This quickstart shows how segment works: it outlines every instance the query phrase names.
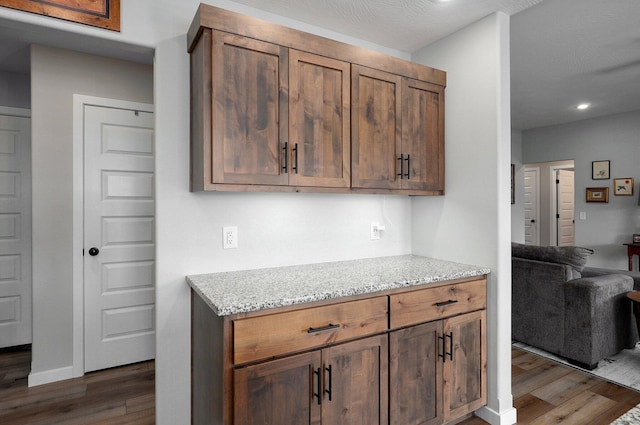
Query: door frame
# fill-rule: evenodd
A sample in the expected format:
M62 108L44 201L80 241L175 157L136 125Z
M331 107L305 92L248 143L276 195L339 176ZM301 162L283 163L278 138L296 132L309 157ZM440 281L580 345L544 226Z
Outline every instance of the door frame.
M150 104L75 94L73 98L73 244L73 272L72 276L73 286L73 354L72 373L73 377L83 376L85 371L84 364L84 260L83 255L84 241L84 105L122 109L128 109L154 113L154 106Z
M557 233L558 221L556 217L558 208L557 199L558 194L556 181L557 177L557 171L559 170L566 169L575 170L575 164L568 164L564 165L553 165L549 167L550 177L549 204L550 208L549 215L549 246L558 246L557 237ZM575 207L575 189L574 191L574 209ZM574 173L574 185L575 183L575 171ZM575 229L574 231L574 239L575 237Z

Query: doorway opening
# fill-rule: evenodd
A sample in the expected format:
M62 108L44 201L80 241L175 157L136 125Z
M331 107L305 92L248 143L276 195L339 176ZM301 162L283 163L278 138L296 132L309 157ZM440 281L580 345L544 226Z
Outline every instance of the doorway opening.
M525 243L534 245L547 246L566 246L575 244L575 193L574 160L568 160L525 164L525 224Z

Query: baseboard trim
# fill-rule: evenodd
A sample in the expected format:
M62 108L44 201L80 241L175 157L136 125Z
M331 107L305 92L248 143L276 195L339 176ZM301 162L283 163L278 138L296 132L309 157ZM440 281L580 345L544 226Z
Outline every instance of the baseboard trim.
M485 406L475 412L476 416L493 425L511 425L516 424L517 420L517 410L513 407L505 412L499 413Z
M34 373L30 373L28 377L28 387L31 387L50 383L64 380L73 378L73 367L69 366L70 367L66 367L55 369Z

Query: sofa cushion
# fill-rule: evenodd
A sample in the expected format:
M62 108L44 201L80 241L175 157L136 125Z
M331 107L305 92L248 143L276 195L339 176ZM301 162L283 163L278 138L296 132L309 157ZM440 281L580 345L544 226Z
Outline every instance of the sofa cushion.
M584 268L588 258L594 251L590 249L586 248L570 246L541 246L525 245L512 242L512 256L522 258L534 260L569 265L575 272L580 273Z

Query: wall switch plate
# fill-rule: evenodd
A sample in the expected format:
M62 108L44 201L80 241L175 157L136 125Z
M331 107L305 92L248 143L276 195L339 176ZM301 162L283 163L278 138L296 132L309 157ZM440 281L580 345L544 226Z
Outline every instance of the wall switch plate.
M586 220L586 212L580 212L579 215L579 219L582 220Z
M234 249L238 248L238 230L236 226L224 226L223 229L223 249Z

